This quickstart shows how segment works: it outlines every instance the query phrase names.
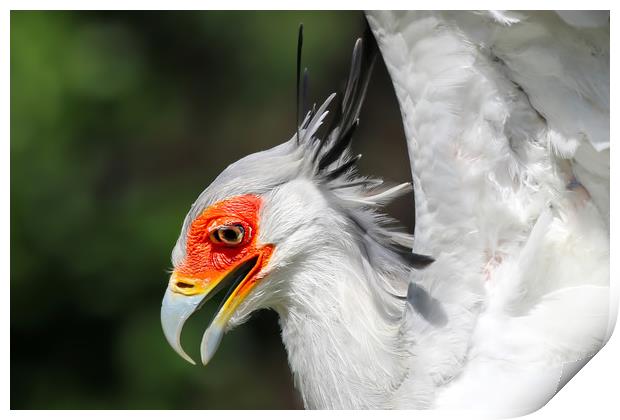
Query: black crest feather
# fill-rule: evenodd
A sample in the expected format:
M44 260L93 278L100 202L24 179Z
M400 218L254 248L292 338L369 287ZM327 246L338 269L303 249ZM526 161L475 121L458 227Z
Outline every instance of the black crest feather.
M322 171L339 159L351 143L354 132L357 127L359 115L364 101L367 89L377 55L378 49L372 33L368 27L363 36L356 41L352 54L351 67L344 91L340 96L341 100L337 102L336 108L332 110L333 116L326 135L322 137L315 159L319 158L318 170Z
M298 31L297 53L296 70L296 124L297 142L300 142L299 130L300 124L300 108L302 105L300 98L300 87L301 67L301 63L303 44L303 23L300 23ZM303 96L301 97L305 96L305 91ZM306 80L306 77L303 78ZM304 81L304 85L306 84Z
M330 111L331 119L324 134L311 139L306 134L300 139L299 130L308 130L318 118L323 118L319 114L324 112L326 103L317 111L315 106L307 113L303 123L299 121L301 113L305 111L305 98L307 94L307 69L304 73L303 84L300 90L301 68L301 48L303 41L303 27L301 24L298 39L297 64L297 140L315 146L312 162L317 177L331 189L350 188L357 187L373 189L378 186L377 180L360 178L348 179L344 178L349 171L353 172L361 155L351 157L348 152L354 135L359 125L359 116L366 94L370 79L378 54L378 46L368 24L362 38L356 39L351 58L351 66L344 89L340 93ZM352 211L344 209L361 234L363 250L370 260L388 260L393 256L417 269L425 268L435 260L429 256L413 253L411 247L392 242L374 228L373 221Z

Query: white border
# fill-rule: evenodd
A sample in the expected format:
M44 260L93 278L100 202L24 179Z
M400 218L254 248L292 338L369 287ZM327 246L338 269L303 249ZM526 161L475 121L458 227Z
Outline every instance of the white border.
M542 409L525 417L529 419L620 419L620 409L618 405L618 381L620 377L620 340L615 333L607 345ZM0 124L3 140L2 167L2 180L3 196L8 198L10 185L10 33L10 9L117 9L121 10L151 8L155 9L196 10L208 7L214 9L231 9L232 3L212 3L194 0L178 0L171 2L157 0L145 1L115 0L82 2L74 0L56 1L31 0L31 1L6 1L8 8L2 16L0 27L2 67L2 91L4 95ZM590 9L612 9L612 23L616 13L611 1L590 1L586 3L573 1L485 1L470 2L442 1L401 1L387 0L380 2L363 0L352 2L318 0L297 2L271 1L252 2L241 0L234 3L236 9L283 9L290 10L323 9L327 10L344 9L511 9L583 9L583 5ZM332 416L333 412L288 412L284 411L220 412L182 411L173 415L204 420L204 416L248 416L273 419L307 416L316 417ZM5 365L2 392L6 410L10 408L10 308L10 294L7 286L3 291L4 328L3 341L0 346ZM367 411L343 411L336 414L340 416L374 419L377 415L410 419L413 415L416 419L477 418L470 413L453 413L426 411L397 411L379 414ZM45 417L67 419L74 418L110 416L112 412L50 411L15 411L10 414L18 418ZM6 283L10 278L10 219L8 204L6 200L1 207L2 215L2 256L4 263ZM612 302L618 307L618 264L615 259L618 247L616 219L611 216L611 277L614 288ZM118 411L113 414L121 419L141 417L152 419L168 418L170 413L163 411ZM612 146L611 155L611 186L618 186L618 153ZM614 74L617 40L613 28L611 34L611 74ZM620 215L617 198L612 189L610 209L612 215ZM615 79L611 79L611 103L616 104L617 93ZM616 112L612 104L611 137L616 133Z

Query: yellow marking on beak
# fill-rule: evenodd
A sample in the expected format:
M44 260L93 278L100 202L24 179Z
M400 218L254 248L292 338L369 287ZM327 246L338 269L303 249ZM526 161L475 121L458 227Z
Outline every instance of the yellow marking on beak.
M260 252L239 263L232 269L224 273L207 273L198 277L189 277L176 271L172 273L162 304L161 313L162 327L167 340L173 349L187 361L194 363L182 348L180 341L181 331L186 320L208 299L222 287L226 286L231 288L227 297L210 326L206 330L201 343L201 358L204 364L209 361L217 349L223 335L225 325L239 305L247 296L259 280L257 276L265 266L272 252L272 246L265 246Z
M204 333L201 343L201 360L204 366L209 362L215 353L220 343L223 336L225 327L239 305L248 295L260 279L256 276L266 264L271 253L271 247L266 249L264 254L259 254L257 259L253 267L237 285L224 302L213 321Z
M175 270L170 277L169 286L173 292L188 296L207 293L215 287L225 276L225 274L220 276L220 278L211 279L203 278L195 278L182 275Z

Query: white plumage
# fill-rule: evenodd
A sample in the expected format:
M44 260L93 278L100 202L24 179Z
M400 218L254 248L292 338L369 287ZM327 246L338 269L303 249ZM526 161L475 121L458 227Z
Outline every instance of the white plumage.
M436 256L436 262L414 278L443 303L451 319L459 319L459 325L430 331L422 318L411 315L411 331L419 330L419 346L436 350L428 363L437 386L432 405L454 408L468 407L525 413L542 406L588 357L595 353L608 337L609 265L609 19L601 19L594 29L580 29L564 22L552 12L524 13L417 12L404 14L376 12L368 15L399 97L409 147L416 195L417 216L415 249Z
M376 210L395 196L408 191L407 184L385 189L379 181L356 177L354 167L331 178L327 174L350 161L348 152L320 169L321 148L335 144L347 125L332 132L323 145L316 137L327 103L303 123L299 136L273 149L251 155L230 166L200 196L189 213L172 256L175 268L184 262L188 231L193 220L213 203L245 193L261 196L259 244L275 244L275 252L260 275L261 279L225 325L228 329L243 322L255 309L269 307L277 310L295 383L307 408L471 408L503 415L523 414L541 407L604 343L610 335L609 298L609 19L599 13L417 12L371 12L367 16L393 81L401 109L411 162L416 202L416 239L389 227ZM412 271L395 250L413 244L413 252L434 256L435 262L423 269ZM167 336L177 350L179 320L167 321L171 313L165 300L162 315Z

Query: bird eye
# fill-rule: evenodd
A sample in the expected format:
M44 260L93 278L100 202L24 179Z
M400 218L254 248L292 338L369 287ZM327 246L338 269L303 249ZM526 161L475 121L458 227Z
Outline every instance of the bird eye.
M210 234L210 238L213 243L219 243L227 245L237 245L241 243L244 237L245 230L242 226L238 225L232 225L228 226L222 226L217 228Z

